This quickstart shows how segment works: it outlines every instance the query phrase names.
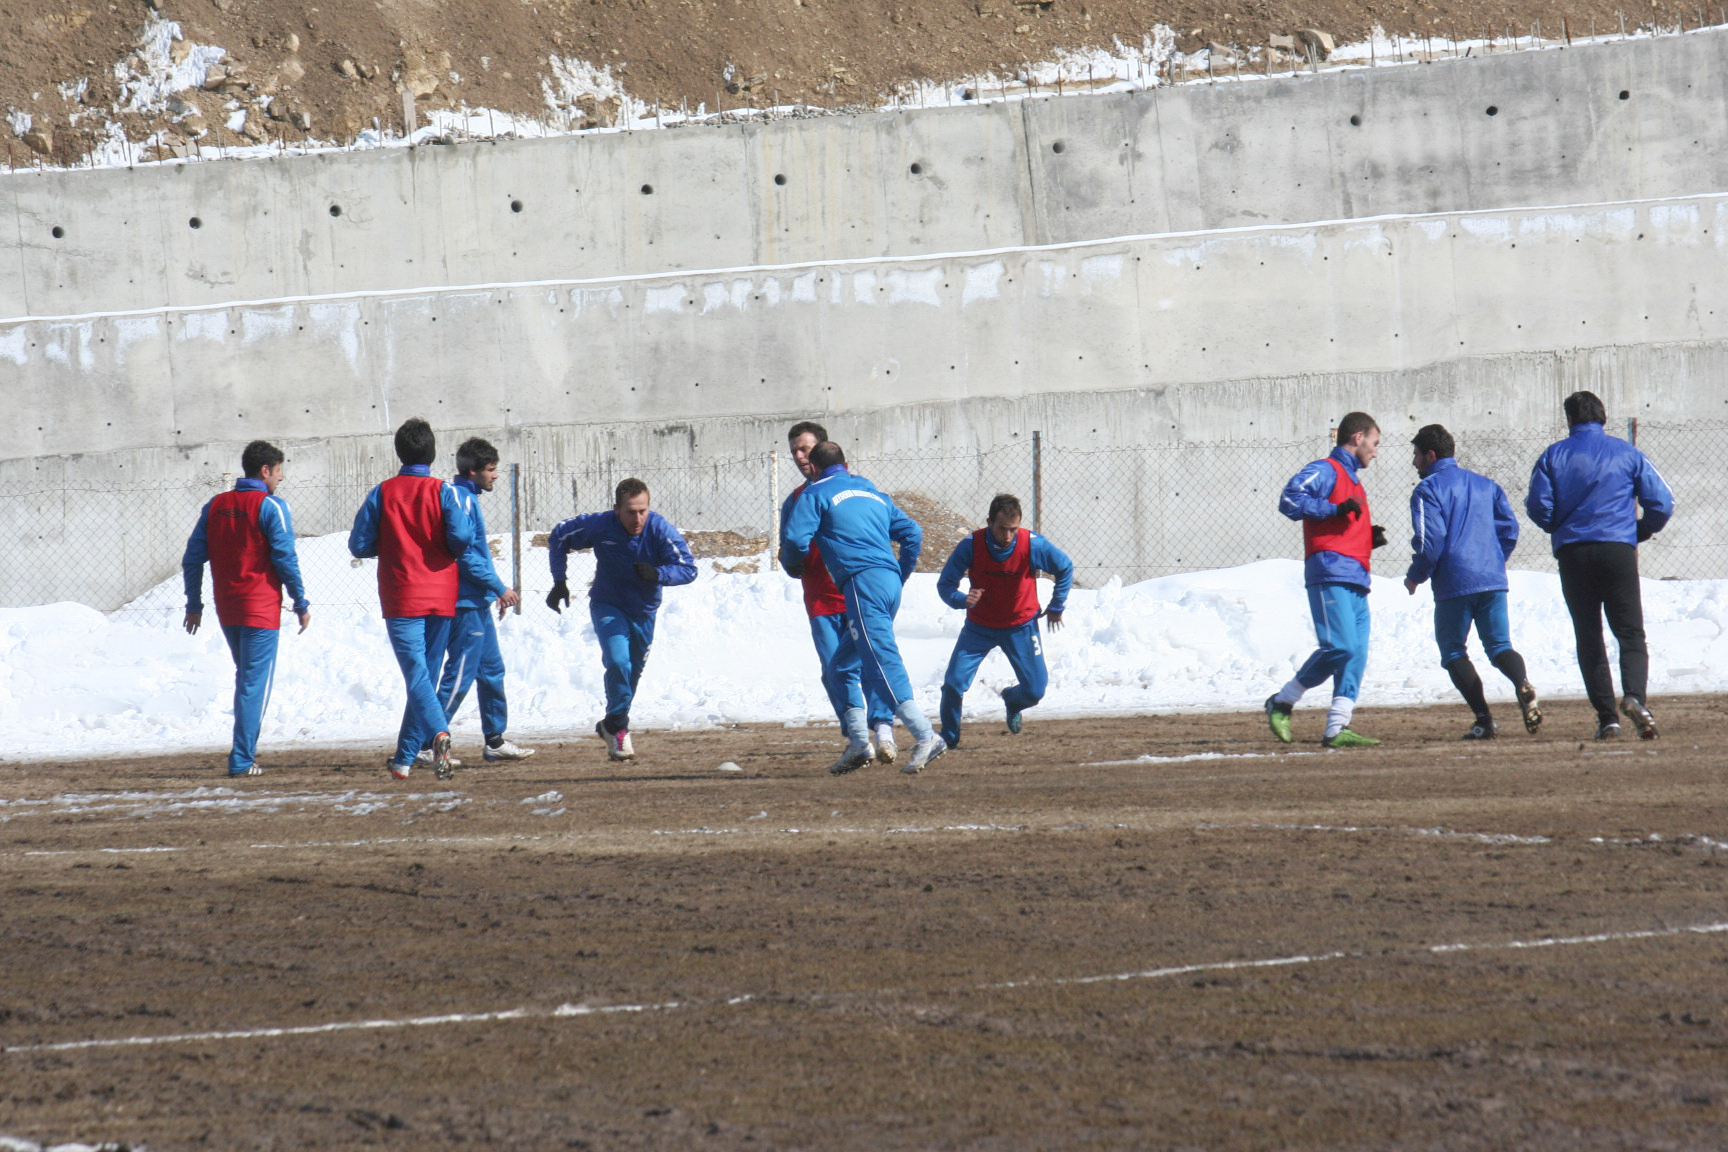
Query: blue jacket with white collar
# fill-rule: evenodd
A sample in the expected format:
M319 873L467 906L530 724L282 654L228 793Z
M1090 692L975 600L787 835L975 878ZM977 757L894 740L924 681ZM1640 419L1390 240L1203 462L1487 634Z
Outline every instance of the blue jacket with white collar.
M1634 545L1663 528L1674 513L1673 494L1653 464L1632 443L1607 435L1601 423L1572 424L1568 437L1546 448L1533 469L1524 508L1532 521L1550 534L1554 552L1572 543L1617 542ZM1645 511L1641 523L1637 515L1639 506Z
M922 544L922 529L869 480L851 474L844 464L835 464L807 486L785 520L781 559L791 570L802 566L813 539L818 544L824 564L841 590L862 571L873 568L895 572L904 584L916 567ZM897 560L892 544L900 546Z
M1516 546L1520 530L1505 491L1491 479L1458 466L1454 457L1439 458L1418 483L1411 497L1412 559L1405 579L1418 585L1432 578L1434 599L1445 600L1486 592L1507 590L1506 562Z
M561 522L551 531L549 543L551 573L555 581L566 581L568 552L592 547L596 560L596 575L588 593L591 601L613 606L631 617L644 618L656 612L662 600L661 588L692 583L697 575L692 554L678 529L659 513L650 511L642 532L632 537L614 510L576 516ZM647 583L636 574L635 563L644 561L657 567L658 583Z

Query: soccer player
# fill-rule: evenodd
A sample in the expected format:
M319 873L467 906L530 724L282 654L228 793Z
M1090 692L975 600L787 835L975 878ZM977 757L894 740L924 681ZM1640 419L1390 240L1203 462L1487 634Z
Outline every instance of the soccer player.
M845 601L822 561L819 548L813 545L801 565L786 555L784 527L791 509L814 475L808 453L828 437L825 428L813 422L805 421L792 425L787 438L794 463L806 478L783 502L781 510L781 564L789 576L800 579L813 642L819 658L823 686L850 743L857 742L852 728L863 722L874 735L875 758L883 764L893 764L897 757L890 710L876 694L864 692L860 662L845 623ZM849 719L850 709L859 709L863 720Z
M456 498L472 524L473 533L459 578L457 602L438 691L448 722L453 720L471 686L476 689L484 743L482 755L485 761L521 760L533 755L535 750L517 745L505 738L508 714L504 685L505 668L490 607L495 602L499 621L508 609L520 604L520 595L502 582L493 563L479 496L493 490L498 476L498 451L486 440L472 437L457 448L457 476L452 480Z
M430 475L436 452L435 434L425 420L411 417L395 431L395 450L402 464L399 474L373 488L356 515L347 545L354 558L377 557L379 594L389 640L404 678L407 697L397 748L387 765L395 779L408 779L418 753L429 745L437 778L448 779L452 771L447 719L433 677L446 650L458 594L459 562L478 580L484 580L468 552L475 532L453 486Z
M188 634L196 634L202 622L203 567L209 562L218 619L235 664L232 747L227 762L228 776L262 775L255 758L257 739L270 692L278 646L283 591L286 587L303 634L311 620L298 562L289 507L274 492L284 477L284 453L269 442L253 441L241 453L243 475L232 490L219 494L206 503L184 551L182 565L187 605L183 625Z
M973 682L981 662L992 650L1001 648L1017 678L1017 685L1002 693L1009 732L1020 733L1023 711L1041 701L1049 681L1038 628L1038 617L1045 614L1050 630L1060 629L1074 571L1071 559L1041 536L1021 527L1022 509L1017 497L998 493L990 503L986 527L957 543L938 578L938 595L953 608L966 610L967 618L947 666L941 701L941 734L949 749L959 746L963 696ZM1040 612L1035 572L1051 572L1056 582L1047 612ZM959 591L961 576L969 577L969 591Z
M1528 683L1525 661L1510 643L1506 563L1518 542L1518 524L1506 494L1495 481L1457 465L1454 438L1442 425L1421 427L1414 438L1412 463L1422 478L1411 495L1412 559L1403 584L1412 596L1421 584L1432 579L1435 635L1443 666L1474 714L1475 722L1462 738L1469 740L1491 739L1497 734L1480 678L1467 653L1467 639L1473 622L1489 661L1512 682L1526 731L1535 735L1542 720L1535 689Z
M1357 474L1376 458L1381 435L1376 422L1367 413L1350 412L1339 422L1335 447L1328 457L1305 466L1283 489L1278 507L1283 516L1303 523L1305 552L1305 582L1319 647L1288 682L1265 702L1270 729L1281 742L1292 742L1291 710L1305 692L1333 678L1334 690L1322 743L1332 748L1376 745L1380 740L1356 733L1349 727L1367 658L1370 633L1370 550L1385 543L1384 530L1371 524L1367 496Z
M596 574L589 592L591 622L601 649L607 712L595 727L613 761L630 760L635 754L629 728L629 713L651 646L663 587L686 585L696 580L695 561L683 536L668 520L650 508L650 491L642 480L630 477L617 484L612 510L576 516L558 523L549 536L549 553L553 586L545 602L558 613L571 601L566 581L568 552L592 547L596 560Z
M1619 646L1622 696L1618 706L1646 741L1657 738L1658 731L1647 701L1648 656L1643 621L1636 547L1666 526L1674 511L1673 494L1653 464L1633 445L1605 434L1605 405L1590 391L1573 392L1563 403L1570 434L1545 450L1534 467L1524 507L1531 520L1550 535L1564 597L1574 628L1578 663L1598 721L1597 740L1619 737L1612 676L1601 630L1604 613Z
M904 584L916 566L922 539L921 528L868 480L848 473L842 448L825 441L810 451L810 463L817 474L792 508L785 525L786 554L796 563L802 563L812 546L819 548L825 565L845 598L847 623L859 655L866 689L878 692L918 741L902 773L915 774L944 751L946 746L917 707L892 627ZM858 769L872 757L870 742L855 731L845 753L829 770L835 776ZM892 546L900 546L897 560Z

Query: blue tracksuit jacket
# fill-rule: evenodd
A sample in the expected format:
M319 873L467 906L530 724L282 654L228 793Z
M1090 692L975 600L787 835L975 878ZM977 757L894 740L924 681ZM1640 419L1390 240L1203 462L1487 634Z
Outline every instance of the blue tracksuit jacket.
M1574 542L1619 542L1635 545L1638 541L1637 506L1644 509L1643 523L1649 534L1660 531L1673 515L1673 494L1653 464L1637 448L1626 441L1607 435L1601 423L1572 424L1568 437L1546 448L1533 469L1525 505L1529 518L1550 535L1554 552Z
M654 614L662 601L662 587L690 584L697 578L693 555L678 529L657 512L650 512L642 533L631 537L614 510L576 516L561 522L553 529L549 541L551 573L555 581L566 580L568 552L591 547L596 555L596 575L589 592L590 601L609 605L636 619ZM650 584L637 577L633 565L642 560L658 568L659 584Z
M851 474L844 465L834 465L809 484L784 521L782 559L789 569L802 567L813 539L818 544L825 565L836 584L842 589L863 570L878 569L895 572L904 584L916 566L922 543L922 529L869 480ZM899 545L899 558L895 558L889 541Z
M1279 501L1279 511L1292 521L1327 519L1336 515L1336 507L1328 500L1336 483L1336 471L1323 459L1306 466L1286 484ZM1305 584L1310 587L1328 584L1343 584L1371 590L1369 572L1355 559L1331 551L1320 551L1305 559ZM1339 445L1328 456L1343 465L1352 477L1359 481L1357 457Z
M484 608L509 589L499 576L491 554L487 531L480 505L480 489L471 479L458 475L449 485L472 526L472 538L459 565L459 586L456 607L460 609Z
M1416 585L1432 578L1434 599L1445 600L1487 592L1508 590L1506 564L1520 536L1517 521L1505 492L1495 481L1457 465L1455 458L1439 458L1414 489L1411 499L1412 559L1405 578Z
M279 497L268 495L259 506L258 525L268 545L271 562L291 599L295 615L305 614L309 608L297 559L291 517L286 503ZM203 611L201 598L204 568L208 560L208 506L207 502L188 541L182 560L183 582L189 615ZM269 491L264 481L242 477L235 482L234 490Z
M1052 573L1055 578L1055 588L1045 611L1049 613L1063 613L1073 579L1073 564L1069 557L1039 534L1032 532L1030 540L1032 570ZM944 566L937 583L938 594L951 608L966 609L966 594L958 586L973 563L974 553L974 536L968 535L957 544ZM1012 553L1014 545L1012 539L1006 548L999 548L986 531L985 542L992 556L998 561L1005 561Z

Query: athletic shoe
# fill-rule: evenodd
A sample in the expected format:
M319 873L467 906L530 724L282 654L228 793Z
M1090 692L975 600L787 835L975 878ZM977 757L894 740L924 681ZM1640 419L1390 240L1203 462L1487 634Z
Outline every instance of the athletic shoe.
M894 736L892 724L879 724L875 730L875 746L874 753L876 761L883 764L894 764L897 758L898 751Z
M231 777L254 776L262 775L264 770L255 764L243 769L228 771L227 775Z
M633 759L635 754L628 729L609 733L604 729L604 721L596 724L595 731L606 744L609 758L614 761L621 761Z
M1022 728L1022 712L1011 705L1005 704L1005 717L1006 725L1010 733L1018 735Z
M413 764L399 764L393 761L388 761L386 765L391 775L398 780L409 780Z
M1379 739L1359 734L1348 728L1344 728L1332 737L1322 740L1324 746L1330 748L1362 747L1378 745L1381 741Z
M1653 740L1658 738L1658 733L1653 715L1644 703L1636 698L1628 695L1620 701L1620 711L1636 726L1640 739Z
M1497 728L1491 719L1485 720L1479 719L1464 735L1461 739L1466 740L1486 740L1495 738L1497 734Z
M453 775L454 765L450 756L451 739L448 732L440 732L434 736L431 750L435 775L441 781L449 780Z
M416 755L415 764L422 767L435 767L432 749L425 749ZM452 769L463 768L463 761L451 755L447 760Z
M869 742L849 743L839 759L827 769L831 775L839 776L855 771L869 762L876 751Z
M523 760L535 754L535 749L518 746L507 739L496 746L486 745L483 750L483 761L506 761ZM458 763L453 760L453 766Z
M926 740L919 741L914 747L911 757L906 765L900 769L903 774L918 774L923 768L943 754L948 746L940 735L934 733Z
M1517 701L1526 731L1533 735L1537 733L1542 723L1542 714L1538 705L1537 694L1533 686L1526 682L1517 688Z
M1597 741L1618 739L1621 734L1620 725L1616 722L1610 721L1600 725L1595 737Z
M1278 704L1275 695L1267 698L1264 707L1271 730L1277 739L1286 744L1293 742L1291 718L1291 708Z

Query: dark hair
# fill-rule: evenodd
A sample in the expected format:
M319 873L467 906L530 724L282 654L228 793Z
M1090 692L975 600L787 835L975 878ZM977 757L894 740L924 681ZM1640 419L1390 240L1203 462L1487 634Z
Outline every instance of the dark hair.
M1376 421L1364 412L1350 412L1342 418L1337 428L1336 443L1341 446L1347 444L1356 434L1379 429Z
M1594 393L1587 391L1579 391L1568 396L1562 403L1569 426L1584 423L1606 423L1606 413L1604 404Z
M1017 497L1006 493L998 493L992 500L989 506L987 521L993 524L1000 514L1008 514L1017 519L1023 516L1021 504Z
M249 478L257 478L264 467L282 464L285 458L283 452L273 444L259 439L248 444L242 452L241 462L244 475Z
M1431 424L1421 428L1412 440L1414 447L1421 451L1434 453L1437 458L1447 458L1455 456L1455 439L1441 424Z
M426 421L419 418L409 418L397 429L394 440L396 453L404 465L430 465L436 460L436 442L434 433Z
M481 471L489 465L496 464L499 459L499 454L493 445L485 439L476 437L464 441L457 450L456 461L458 474L464 476Z
M810 450L808 458L811 465L817 472L825 471L827 468L845 463L845 455L843 449L837 444L825 440Z
M649 488L645 482L637 478L632 477L620 481L615 488L615 506L620 505L637 495L649 494Z
M828 441L828 433L824 427L812 421L802 421L792 425L787 434L788 443L794 442L803 435L810 434L814 436L818 443Z

